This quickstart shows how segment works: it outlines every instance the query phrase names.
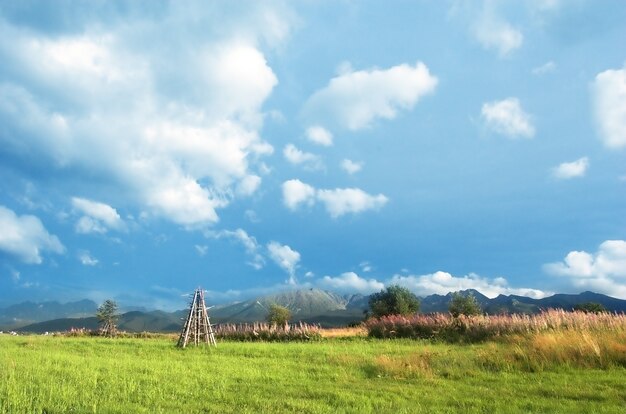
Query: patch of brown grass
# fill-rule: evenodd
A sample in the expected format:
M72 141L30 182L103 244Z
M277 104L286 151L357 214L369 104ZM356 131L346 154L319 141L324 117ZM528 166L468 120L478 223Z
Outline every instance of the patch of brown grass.
M422 377L433 377L434 373L431 364L431 354L427 352L415 353L407 355L398 356L380 355L374 359L373 367L373 372L376 376L383 377L388 377L396 379L404 379Z
M349 328L337 328L321 329L320 333L323 338L332 338L355 337L363 337L367 336L367 330L363 327L351 327Z

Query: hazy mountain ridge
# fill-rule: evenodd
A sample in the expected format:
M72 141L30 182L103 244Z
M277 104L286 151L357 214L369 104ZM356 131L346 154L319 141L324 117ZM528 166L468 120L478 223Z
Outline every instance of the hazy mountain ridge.
M0 309L0 327L6 329L23 326L31 323L60 318L84 318L94 315L98 307L96 303L87 299L71 302L62 304L56 301L49 301L38 303L28 301L13 305Z
M317 289L302 289L276 293L241 302L212 307L209 311L212 323L235 323L263 321L271 304L275 303L287 307L292 311L293 319L312 323L319 323L325 326L340 326L362 321L370 297L358 294L339 295L333 292ZM28 302L0 309L0 321L8 320L10 324L0 322L0 329L16 329L31 332L59 331L83 327L94 330L97 326L97 321L94 316L97 306L94 302L86 300L61 305L56 302L47 302L40 304ZM626 301L591 292L585 292L578 294L557 294L546 298L536 299L513 295L501 295L491 299L474 290L466 290L461 293L472 293L476 297L484 312L491 314L506 313L536 313L549 308L559 308L570 310L577 304L588 302L601 303L607 310L615 312L626 312ZM133 311L122 314L118 324L120 329L135 332L147 331L172 332L178 331L182 326L182 320L186 315L185 309L173 312L155 311ZM421 312L446 312L453 293L445 295L431 295L421 299ZM17 325L15 315L46 318ZM33 309L54 309L56 313L38 314Z

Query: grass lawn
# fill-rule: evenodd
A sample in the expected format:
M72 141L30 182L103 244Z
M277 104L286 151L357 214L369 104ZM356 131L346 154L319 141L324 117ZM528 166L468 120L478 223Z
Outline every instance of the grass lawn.
M455 345L406 340L334 339L305 343L254 343L220 342L217 349L202 348L176 349L173 341L166 339L124 339L74 338L0 335L0 413L63 413L68 412L137 413L240 413L244 412L353 413L435 413L439 412L514 413L626 413L626 369L617 365L598 369L563 363L521 363L519 344L494 342L475 345Z

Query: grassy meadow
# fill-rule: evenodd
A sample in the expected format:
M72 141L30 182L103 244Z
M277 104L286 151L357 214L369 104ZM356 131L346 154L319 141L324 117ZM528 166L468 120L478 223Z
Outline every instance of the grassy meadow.
M219 342L217 348L175 348L175 339L166 337L147 339L112 339L89 337L13 336L0 335L0 412L5 413L247 413L266 412L331 413L435 413L439 412L514 413L626 413L626 336L624 332L594 332L552 331L511 337L475 344L452 344L427 340L377 339L362 337L343 338L338 335L314 342Z

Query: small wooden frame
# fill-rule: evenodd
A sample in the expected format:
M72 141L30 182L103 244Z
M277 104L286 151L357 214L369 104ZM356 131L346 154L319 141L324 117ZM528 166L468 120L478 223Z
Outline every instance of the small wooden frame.
M188 315L179 338L177 346L184 348L190 343L195 345L206 344L210 346L216 346L216 342L213 330L209 320L207 309L204 298L204 291L199 288L194 292L192 301L191 301Z

